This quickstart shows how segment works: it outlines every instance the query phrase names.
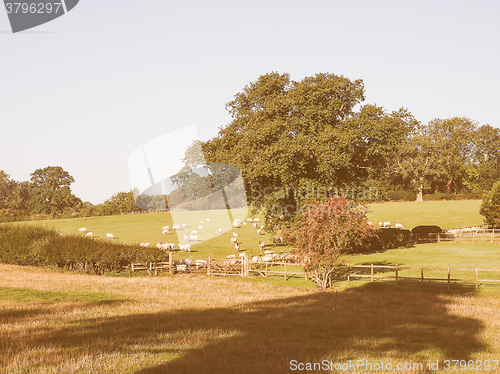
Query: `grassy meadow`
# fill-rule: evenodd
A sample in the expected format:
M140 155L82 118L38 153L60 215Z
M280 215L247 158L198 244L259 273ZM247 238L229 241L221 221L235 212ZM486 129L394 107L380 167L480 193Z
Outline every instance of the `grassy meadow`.
M59 272L52 270L0 264L0 373L13 373L283 373L290 372L290 361L306 362L363 360L396 364L405 362L422 363L439 360L442 368L444 359L475 360L494 360L500 357L500 298L478 294L466 287L458 287L449 292L436 292L432 288L410 289L383 282L363 283L342 292L317 292L259 283L194 276L116 278ZM439 373L473 372L440 369ZM372 372L360 367L355 373ZM423 372L416 367L408 373Z
M281 373L292 372L290 361L298 363L329 361L336 363L361 360L365 362L390 364L413 363L411 370L386 370L381 372L434 373L471 373L477 370L444 370L444 360L491 360L500 359L500 285L482 285L476 291L473 284L455 283L448 291L444 283L408 281L396 285L394 280L370 282L363 280L337 283L335 288L327 292L317 292L313 283L296 276L285 282L282 276L226 279L187 274L154 276L110 277L0 264L0 373ZM487 243L447 243L432 243L351 256L349 263L468 268L500 268L500 245ZM84 226L98 239L104 239L107 232L113 233L117 241L128 243L151 241L176 242L175 233L161 235L161 227L173 224L168 212L132 215L32 222L26 223L54 227L64 234L78 234L77 229ZM401 223L409 228L419 224L437 224L444 228L481 224L477 213L479 202L463 201L423 202L412 210L411 203L386 203L371 205L370 219L375 223L379 220ZM223 211L183 218L191 218L189 232L203 220L204 241L194 246L192 256L202 257L209 253L220 257L236 253L229 239L232 228L222 235L213 235L225 221ZM257 241L272 242L270 233L259 236L250 223L236 229L242 249L251 254L258 252ZM439 361L440 369L433 371L424 368L429 361ZM362 366L349 373L376 373ZM496 370L481 370L489 373L500 372L500 364Z
M168 235L162 235L162 227L166 225L172 226L173 222L171 214L166 212L158 213L65 219L55 220L33 221L24 224L31 224L52 227L62 233L77 235L79 227L86 227L88 231L92 231L95 239L105 239L107 233L112 233L117 241L137 245L142 242L150 242L153 247L157 242L186 243L183 236L194 230L198 231L199 243L192 242L193 255L200 257L206 257L209 253L216 257L222 257L236 253L234 246L229 239L232 230L226 210L175 213L175 223L188 222L188 228L178 231L179 237L175 231L171 230ZM463 200L461 201L426 201L421 203L409 202L393 202L373 204L369 206L368 219L376 224L380 221L402 224L410 229L418 225L439 225L442 229L478 225L482 225L482 217L478 214L481 201L477 200ZM238 241L241 246L241 250L251 255L259 253L258 242L262 241L272 246L272 235L263 229L263 235L259 236L251 224L242 224L239 229L233 229L239 234ZM247 210L232 210L234 218L246 219ZM223 228L224 234L218 235L218 228ZM288 250L288 247L278 247L277 250Z

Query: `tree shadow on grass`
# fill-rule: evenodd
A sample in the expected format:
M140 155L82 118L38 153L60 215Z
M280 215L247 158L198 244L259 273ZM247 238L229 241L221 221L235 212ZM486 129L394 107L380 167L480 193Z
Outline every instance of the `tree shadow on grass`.
M180 357L159 365L137 371L138 374L165 373L252 373L260 372L279 373L290 372L290 361L307 362L318 362L326 358L337 362L366 357L404 361L420 358L421 363L427 361L426 352L431 351L443 359L469 359L473 353L485 349L486 345L478 337L483 327L481 321L450 314L447 308L450 299L439 294L405 289L385 284L367 284L356 289L340 293L316 293L303 296L245 304L234 308L221 308L201 310L178 310L170 312L123 316L98 320L89 319L76 326L67 327L32 337L28 345L57 347L74 353L89 354L114 353L135 354L141 351L154 354L181 353ZM208 330L215 334L209 339L203 338Z

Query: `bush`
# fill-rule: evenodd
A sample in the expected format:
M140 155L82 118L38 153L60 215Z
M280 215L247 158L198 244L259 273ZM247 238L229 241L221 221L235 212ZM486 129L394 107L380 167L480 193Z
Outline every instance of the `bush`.
M458 194L452 193L453 194L439 193L436 193L432 194L427 194L423 196L424 200L428 201L443 200L475 200L482 199L484 195L480 194L466 194L462 193Z
M410 240L411 236L411 232L409 230L405 230L394 228L381 228L374 231L374 235L365 239L362 244L356 247L355 252L366 252L379 251L387 249L397 248L408 244Z
M0 261L7 263L22 265L31 265L54 266L71 270L90 270L96 274L102 274L113 271L118 272L122 271L124 266L128 265L132 262L140 262L144 263L164 261L168 261L168 254L156 248L138 248L134 246L98 240L77 236L61 236L53 230L32 226L6 226L0 228Z
M480 208L480 214L484 216L486 224L491 227L496 228L500 228L500 180L493 185L493 186L491 191L484 198Z

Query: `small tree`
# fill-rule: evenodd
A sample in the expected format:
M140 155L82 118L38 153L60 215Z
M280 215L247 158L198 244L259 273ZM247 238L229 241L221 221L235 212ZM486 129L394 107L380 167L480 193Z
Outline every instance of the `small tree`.
M480 214L484 216L486 224L494 228L500 228L500 180L493 185L492 189L483 199L480 209Z
M323 202L317 201L307 204L299 220L288 229L284 230L284 234L287 239L294 247L294 252L298 259L305 263L305 270L308 277L324 290L331 286L332 275L335 270L343 261L343 255L351 251L367 237L372 235L372 230L367 222L365 206L345 199L341 197L335 197Z

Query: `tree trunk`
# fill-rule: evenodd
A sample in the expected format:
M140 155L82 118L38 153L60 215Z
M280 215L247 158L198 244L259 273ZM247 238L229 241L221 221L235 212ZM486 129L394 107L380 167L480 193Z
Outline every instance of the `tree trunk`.
M452 179L448 180L446 189L446 193L449 194L451 193L451 188L452 180L450 180Z
M418 188L418 192L416 198L416 202L423 202L423 184L421 184Z

